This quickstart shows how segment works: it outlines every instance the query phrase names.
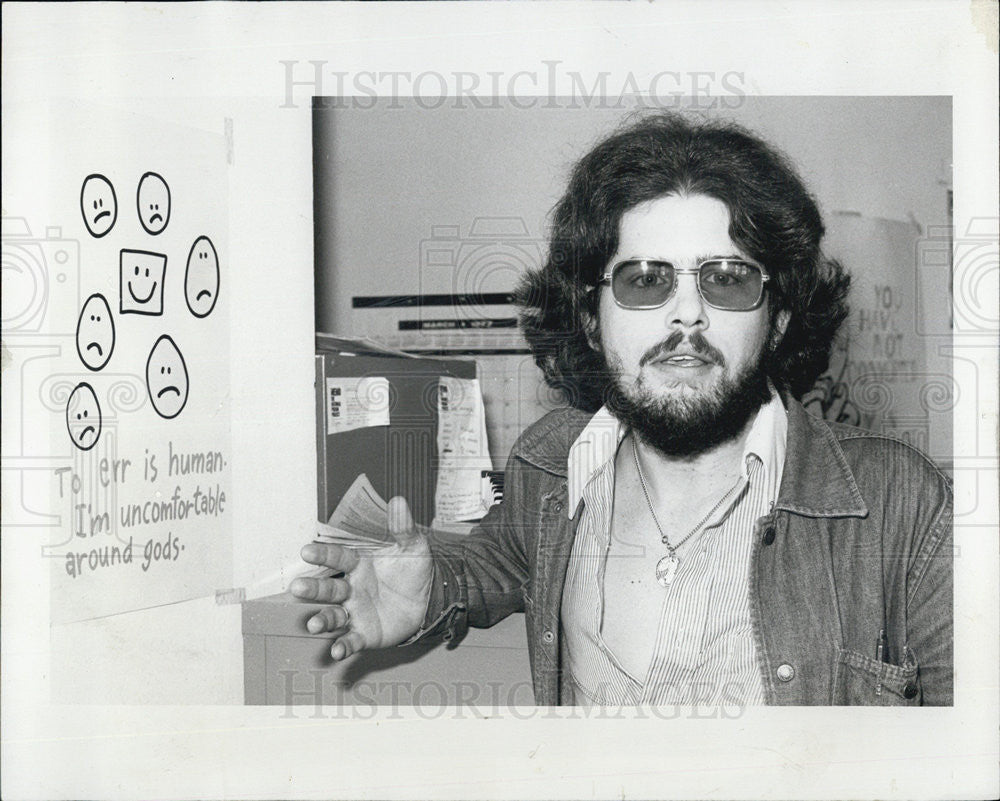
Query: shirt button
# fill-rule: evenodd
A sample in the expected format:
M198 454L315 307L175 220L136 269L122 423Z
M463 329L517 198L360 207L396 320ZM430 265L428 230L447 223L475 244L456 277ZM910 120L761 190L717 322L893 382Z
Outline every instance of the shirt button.
M773 526L768 526L765 530L763 534L762 541L764 545L768 546L772 544L775 540L776 535L775 530Z
M554 504L554 508L557 513L562 511L563 507L563 506L562 502L558 502L558 501Z
M902 691L903 697L908 700L912 700L918 694L918 690L916 685L912 682L907 682Z
M545 630L542 636L543 642L547 644L551 644L555 638L554 633L550 630Z
M794 678L795 672L794 667L786 663L779 666L776 670L776 674L779 680L783 682L789 682Z

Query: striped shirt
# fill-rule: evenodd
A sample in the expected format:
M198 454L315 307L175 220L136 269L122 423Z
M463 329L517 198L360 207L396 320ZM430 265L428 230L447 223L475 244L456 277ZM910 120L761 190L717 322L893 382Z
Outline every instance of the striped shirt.
M725 504L710 517L697 541L684 553L671 585L663 590L658 609L637 609L635 614L646 614L658 620L651 658L644 674L634 675L625 669L605 640L602 628L606 593L615 593L616 586L605 586L615 482L615 454L627 430L602 408L572 446L568 462L570 513L574 514L578 501L583 500L583 510L575 538L562 601L562 662L577 705L677 704L736 705L764 703L751 626L748 597L750 553L755 522L773 506L781 480L787 427L786 413L777 394L772 391L772 400L757 413L744 447L739 483Z

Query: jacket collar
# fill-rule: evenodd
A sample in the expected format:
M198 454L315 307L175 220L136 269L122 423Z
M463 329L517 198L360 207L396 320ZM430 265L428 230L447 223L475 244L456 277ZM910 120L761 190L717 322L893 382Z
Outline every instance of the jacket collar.
M534 466L561 478L567 479L567 454L575 441L594 415L569 407L565 407L550 413L524 432L514 446L513 455Z
M790 398L783 398L788 412L788 431L785 469L775 508L815 517L867 516L868 511L843 451L832 430L825 422L807 413L800 403Z

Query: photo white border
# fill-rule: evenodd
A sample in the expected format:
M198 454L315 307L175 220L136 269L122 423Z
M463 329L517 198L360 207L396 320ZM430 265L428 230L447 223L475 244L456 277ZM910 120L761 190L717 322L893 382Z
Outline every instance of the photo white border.
M956 563L956 703L953 709L910 710L799 708L750 710L736 721L644 718L579 721L569 710L479 720L470 711L426 721L417 710L377 710L369 720L283 715L283 708L199 707L69 707L48 705L45 681L47 613L30 575L19 543L3 542L3 798L593 797L824 798L986 798L997 793L998 609L996 538L957 529L961 557ZM996 3L914 2L868 3L532 3L375 5L139 4L5 4L3 8L3 139L38 135L20 126L19 105L59 97L142 105L167 116L180 107L207 120L225 114L251 126L241 143L245 157L264 157L280 208L235 210L230 240L252 231L259 264L312 257L310 111L308 100L283 110L283 60L325 61L342 71L517 73L558 59L566 70L636 76L640 85L663 68L710 73L742 72L753 94L937 94L953 96L955 227L961 233L973 218L997 214L997 102ZM985 398L961 397L955 415L956 453L977 455L982 482L956 472L958 502L975 492L991 521L996 515L996 331L955 342L976 363ZM259 351L262 363L282 363L288 347L312 347L311 269L305 289L299 272L284 306L290 326L278 336L251 318L230 337ZM268 398L235 397L233 417L268 411ZM234 290L234 305L260 303L250 281ZM261 432L234 427L234 440Z

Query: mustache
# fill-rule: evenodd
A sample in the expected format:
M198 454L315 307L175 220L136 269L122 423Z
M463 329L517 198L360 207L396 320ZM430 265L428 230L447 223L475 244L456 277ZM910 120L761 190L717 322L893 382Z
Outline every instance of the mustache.
M647 350L640 359L639 366L644 366L652 361L669 356L680 347L686 338L689 348L707 361L713 362L723 367L727 364L725 358L719 350L710 344L700 331L696 331L687 337L680 331L675 331L665 340Z

